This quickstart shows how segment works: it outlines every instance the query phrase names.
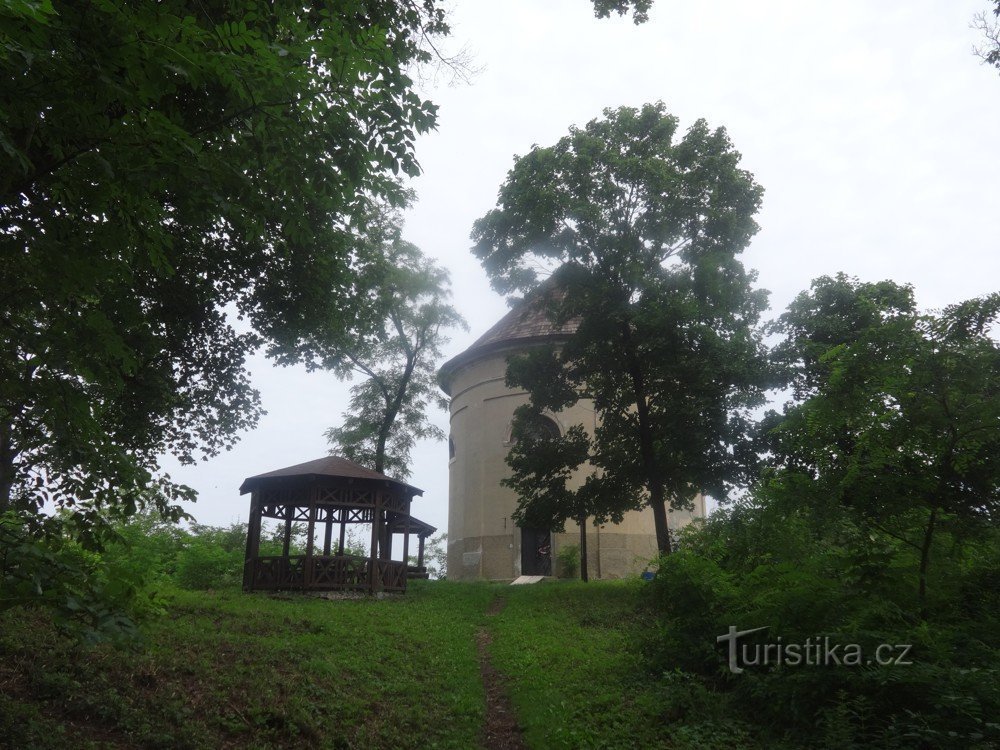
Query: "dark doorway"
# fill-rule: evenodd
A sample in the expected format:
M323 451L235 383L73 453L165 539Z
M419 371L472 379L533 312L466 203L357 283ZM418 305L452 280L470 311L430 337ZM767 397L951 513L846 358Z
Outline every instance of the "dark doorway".
M521 575L537 575L550 576L552 570L551 535L548 530L529 528L521 528Z

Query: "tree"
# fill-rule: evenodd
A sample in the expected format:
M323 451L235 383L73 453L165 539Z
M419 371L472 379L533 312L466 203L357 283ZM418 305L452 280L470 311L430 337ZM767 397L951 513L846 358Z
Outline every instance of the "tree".
M899 542L916 557L918 604L925 614L934 538L942 528L958 541L996 524L1000 504L1000 345L989 335L1000 314L1000 293L951 306L936 314L917 312L910 287L889 282L863 283L842 275L814 280L811 291L797 297L776 327L788 337L776 350L794 386L795 401L786 405L782 417L772 413L766 422L775 473L771 487L797 505L807 504L820 514L831 504L847 510L866 533Z
M972 28L982 33L983 44L974 48L975 53L986 63L1000 69L1000 22L996 19L1000 19L1000 0L994 0L995 7L990 11L978 13L973 17ZM993 18L988 17L991 12Z
M383 245L377 261L361 274L362 286L373 291L372 314L378 324L352 344L337 337L310 341L305 352L313 351L314 361L344 377L360 375L366 379L351 388L350 410L344 413L343 425L329 429L326 435L333 448L348 458L380 472L404 479L410 475L410 452L417 439L444 439L444 433L426 417L431 402L443 409L447 407L436 384L435 365L447 340L446 329L466 323L449 302L450 291L447 271L431 263L416 246L401 239L398 216L386 211L373 223L380 228L369 232L373 240Z
M263 344L278 354L321 322L350 331L367 295L355 279L357 219L373 199L403 200L395 176L418 173L413 140L434 125L437 107L416 95L408 70L439 55L437 41L449 32L444 12L434 0L305 0L172 0L150 3L3 0L0 4L0 361L0 511L15 506L32 513L46 500L74 508L79 522L96 521L107 511L192 497L193 493L159 476L157 456L172 452L186 463L229 447L237 433L254 425L261 411L243 366L246 354ZM649 0L594 0L598 16L635 9L638 22Z
M147 502L162 507L194 493L159 476L158 456L170 452L186 463L229 447L238 432L255 424L261 409L244 367L245 356L260 345L287 346L321 324L352 331L369 295L353 270L363 261L353 220L377 197L399 202L396 173L416 174L413 139L434 125L435 107L415 94L405 69L430 58L429 42L448 31L443 14L432 0L323 2L178 0L154 3L42 1L0 3L0 390L0 511L13 507L33 518L46 501L72 509L83 534L114 512L126 515Z
M591 399L600 418L589 448L591 511L598 518L618 519L624 511L648 504L653 511L659 548L667 553L671 546L665 503L688 508L699 491L723 497L732 484L745 479L748 456L740 443L750 424L748 410L762 401L767 369L757 324L767 293L751 288L755 277L736 259L757 229L753 218L762 194L751 175L738 167L740 158L723 129L712 130L700 119L679 139L676 120L661 104L611 110L547 148L536 147L517 159L500 191L498 207L476 222L473 232L474 248L500 292L536 289L539 267L560 266L548 282L554 292L543 297L554 321L580 320L576 331L563 345L538 348L509 362L507 384L528 389L533 407L557 411L585 398ZM541 471L531 467L529 473L542 481Z
M595 16L599 18L607 18L613 13L623 16L631 10L633 14L633 21L637 25L648 22L648 13L653 4L653 0L593 0Z
M512 430L515 440L506 460L512 469L512 475L502 480L502 484L514 490L518 495L519 503L513 514L513 520L521 526L563 532L566 520L573 519L579 524L580 542L579 548L581 579L588 582L586 523L588 518L601 511L593 492L594 482L586 482L581 486L573 487L574 472L587 461L590 455L590 440L581 425L571 425L564 435L553 435L543 428L539 428L541 415L537 408L529 404L516 409Z

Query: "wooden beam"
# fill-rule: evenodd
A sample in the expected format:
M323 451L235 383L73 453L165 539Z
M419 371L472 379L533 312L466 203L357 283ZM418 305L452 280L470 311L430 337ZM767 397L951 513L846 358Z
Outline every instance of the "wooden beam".
M409 539L410 534L407 528L403 535L403 558L404 572L407 570L409 565L408 561ZM404 584L405 586L406 577L404 574Z
M287 558L289 556L291 532L294 513L294 506L286 506L285 509L286 517L283 544L283 557Z
M381 504L381 495L376 490L375 494L372 527L369 572L369 591L373 593L381 590L381 577L379 573L379 544L383 522L383 514Z
M306 548L306 558L303 573L303 587L308 588L312 582L312 576L315 528L317 508L315 502L311 502L309 512L308 528Z
M250 591L254 590L254 574L259 550L261 519L261 511L258 494L255 489L251 496L250 516L249 516L243 580L243 591Z
M283 583L286 583L290 575L290 569L289 560L291 532L294 514L294 506L290 506L286 505L284 509L286 514L282 552L282 558L279 566L278 581L276 588L281 588Z
M332 534L333 525L332 518L332 509L328 509L327 518L325 524L325 528L323 552L324 556L328 556L331 554Z
M380 549L380 559L387 560L391 559L393 539L393 534L391 529L391 525L395 515L386 510L385 517L385 522L382 535L382 545Z

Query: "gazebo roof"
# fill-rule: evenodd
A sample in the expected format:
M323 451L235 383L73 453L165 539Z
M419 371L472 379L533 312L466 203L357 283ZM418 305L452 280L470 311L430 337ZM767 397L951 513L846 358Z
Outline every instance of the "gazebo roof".
M426 537L432 535L438 528L411 516L409 517L397 517L390 525L390 530L394 533L404 533L415 534L419 537Z
M240 487L240 495L250 492L263 481L281 478L317 478L321 477L372 480L392 483L404 488L415 495L422 495L424 491L404 482L386 476L340 456L331 455L314 460L256 475L246 478Z
M557 276L553 275L530 296L524 299L464 351L441 366L437 377L443 390L450 395L450 382L453 374L459 367L489 354L516 346L528 345L569 338L579 328L580 318L573 318L560 325L553 322L548 313L548 304L552 301L560 301L565 295L565 290L558 285Z

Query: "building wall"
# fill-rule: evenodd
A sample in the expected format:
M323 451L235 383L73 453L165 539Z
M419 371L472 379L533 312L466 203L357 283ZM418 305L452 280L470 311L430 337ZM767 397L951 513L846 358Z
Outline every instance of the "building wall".
M449 465L448 577L457 580L483 579L508 581L521 574L521 536L511 517L518 501L514 492L499 483L510 472L504 460L509 449L510 427L515 409L529 400L524 392L508 390L504 382L507 352L497 352L460 367L451 378L451 433L455 454ZM652 510L628 513L621 524L609 524L588 530L588 567L591 577L616 578L640 572L657 553ZM566 410L551 416L564 432L571 424L582 424L592 433L596 416L589 402L581 402ZM565 534L553 534L553 566L561 546L579 543L579 526L567 521ZM687 524L694 516L704 516L704 500L698 497L694 513L673 510L670 515L671 529Z

